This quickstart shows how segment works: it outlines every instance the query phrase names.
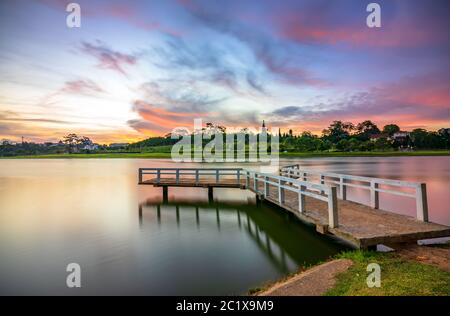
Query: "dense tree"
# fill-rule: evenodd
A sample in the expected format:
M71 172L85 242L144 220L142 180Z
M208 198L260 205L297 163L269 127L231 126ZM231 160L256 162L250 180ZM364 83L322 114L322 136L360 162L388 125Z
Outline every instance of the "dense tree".
M423 129L417 128L419 129L415 129L410 133L410 137L412 142L414 146L415 147L419 148L423 148L427 147L427 140L428 132L424 129Z
M383 133L389 136L393 136L396 133L400 131L400 129L398 125L394 124L388 124L383 127Z
M365 141L369 140L371 136L379 135L380 131L376 124L369 120L367 120L357 124L356 131L357 131L356 136L359 140L364 141Z
M328 140L335 144L342 140L347 139L350 137L351 133L354 129L354 125L352 123L348 122L337 121L333 121L327 129L323 130L323 137Z

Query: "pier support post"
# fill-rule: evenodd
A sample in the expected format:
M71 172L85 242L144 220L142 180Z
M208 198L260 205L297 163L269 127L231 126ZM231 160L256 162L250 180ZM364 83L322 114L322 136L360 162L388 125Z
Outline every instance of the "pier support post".
M163 203L168 203L168 186L164 186L162 187L163 189Z
M213 187L209 186L208 189L208 200L210 203L214 201L213 191Z
M256 204L258 207L261 203L261 197L257 192L255 195Z
M375 181L371 181L370 186L370 206L375 209L378 209L379 207L379 193L377 190L379 186L379 184L374 182Z
M330 187L329 190L328 195L329 193L328 200L328 209L329 223L328 223L330 228L334 228L338 227L338 211L337 192L337 188L335 187Z
M305 203L306 199L305 200L305 195L303 195L303 191L307 190L305 186L301 185L299 189L298 195L299 203L299 211L300 213L304 213L306 211L306 207Z
M416 203L417 219L421 221L428 222L428 208L427 197L426 184L424 183L420 183L416 189Z

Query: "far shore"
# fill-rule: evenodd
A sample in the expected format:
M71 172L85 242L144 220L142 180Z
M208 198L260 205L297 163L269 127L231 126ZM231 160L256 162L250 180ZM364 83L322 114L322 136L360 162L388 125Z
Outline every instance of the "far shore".
M395 151L365 152L286 152L280 153L280 158L303 158L326 157L385 157L408 156L450 156L450 150L426 150L422 151L411 151L407 152ZM66 154L27 155L25 156L9 156L0 157L0 159L78 159L101 158L151 158L156 159L171 158L171 153L157 153L153 152L143 153L92 153L88 154L84 153Z

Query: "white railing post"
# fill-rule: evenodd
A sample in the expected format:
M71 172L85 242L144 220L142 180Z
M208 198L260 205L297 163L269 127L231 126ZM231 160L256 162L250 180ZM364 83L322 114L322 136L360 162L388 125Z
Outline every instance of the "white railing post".
M370 206L375 209L378 209L379 207L379 193L377 190L379 186L379 184L372 180L370 183Z
M329 188L328 197L328 212L329 220L328 220L330 228L334 228L338 227L338 210L337 191L335 186Z
M283 204L285 201L285 191L283 187L282 189L282 185L284 185L284 181L283 181L280 179L278 179L278 185L279 189L278 191L279 195L278 199L280 204Z
M250 185L250 175L249 171L246 171L246 188L248 189Z
M160 183L161 175L161 170L159 169L157 169L157 183Z
M416 191L416 203L417 219L421 221L428 222L428 209L427 196L426 185L425 183L421 183L417 186Z
M345 179L342 177L340 177L340 196L342 200L346 200L347 199L347 195L346 192L347 186L345 184Z
M306 187L304 185L300 185L298 193L299 207L299 211L300 213L304 213L306 210L306 206L305 204L306 200L305 195L303 195L303 191L307 190L306 189Z
M325 176L321 174L320 177L320 184L323 185L325 184ZM319 192L322 194L324 194L324 191L322 190Z
M176 169L176 183L179 184L180 176L180 169Z
M265 179L264 184L264 193L265 197L268 197L269 195L269 185L268 183L269 179L267 176L263 179Z

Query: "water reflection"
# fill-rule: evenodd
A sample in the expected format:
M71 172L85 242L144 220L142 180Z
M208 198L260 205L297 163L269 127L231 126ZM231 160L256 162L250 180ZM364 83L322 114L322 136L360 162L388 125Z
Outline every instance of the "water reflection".
M214 191L215 196L221 203L208 203L207 190L196 188L170 188L167 204L163 203L161 188L137 185L137 169L143 167L175 167L174 163L166 159L53 159L25 160L7 159L1 161L0 174L0 294L54 294L63 295L86 294L209 295L240 294L255 286L285 276L285 271L293 272L303 265L322 261L339 251L343 247L330 239L315 233L314 228L300 224L295 218L263 204L259 207L255 206L254 195L245 190L225 189ZM450 157L399 157L395 158L358 158L296 159L282 160L280 164L309 164L316 169L343 173L427 182L431 221L450 225L448 207L450 200ZM66 267L69 262L77 262L82 266L83 287L75 291L66 287ZM414 206L406 199L389 199L381 196L381 208L414 215ZM209 166L257 168L254 164L214 164ZM182 167L200 167L205 165L192 163Z
M226 234L243 234L251 240L253 244L275 270L281 275L297 270L299 266L308 265L315 263L320 260L345 248L343 244L328 237L318 236L314 229L301 223L293 216L281 210L275 209L262 205L257 205L253 200L244 205L242 201L225 203L186 200L169 202L153 198L139 205L138 211L139 225L141 231L150 230L154 228L155 221L159 230L165 225L173 229L174 222L177 230L193 231L194 225L199 234L203 228L208 231L209 239L213 235L220 235L220 238L227 238Z

